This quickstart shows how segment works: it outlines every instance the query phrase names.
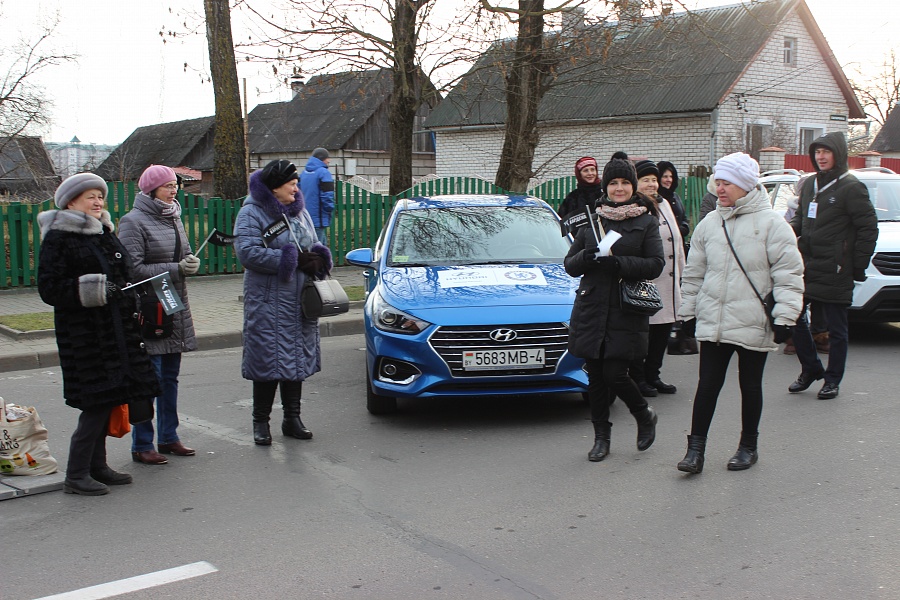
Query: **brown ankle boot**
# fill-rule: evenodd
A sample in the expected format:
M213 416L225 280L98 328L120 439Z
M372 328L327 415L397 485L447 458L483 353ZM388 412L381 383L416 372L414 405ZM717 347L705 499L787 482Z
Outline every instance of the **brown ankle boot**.
M829 332L823 332L813 335L813 337L817 351L825 354L829 353L830 345Z

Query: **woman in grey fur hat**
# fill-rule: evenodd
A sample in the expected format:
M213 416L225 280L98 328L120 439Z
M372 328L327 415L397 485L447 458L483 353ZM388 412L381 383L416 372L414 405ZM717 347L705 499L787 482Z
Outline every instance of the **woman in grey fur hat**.
M132 278L132 268L125 249L113 233L114 227L104 206L107 187L103 179L91 173L81 173L64 180L54 195L57 209L38 214L42 238L38 271L38 290L43 301L54 307L54 324L63 378L63 395L67 404L82 411L71 438L64 492L85 495L101 495L109 492L109 486L132 483L131 475L112 470L105 461L107 428L113 407L133 401L148 401L159 392L159 386L133 316L136 309L133 295L120 291Z

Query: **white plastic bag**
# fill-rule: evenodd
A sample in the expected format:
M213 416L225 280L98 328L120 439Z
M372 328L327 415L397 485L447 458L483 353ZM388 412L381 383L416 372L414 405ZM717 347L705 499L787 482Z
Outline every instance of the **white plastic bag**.
M44 426L35 408L5 403L0 396L0 476L17 475L43 475L53 473L58 470L57 462L50 454L48 442L48 431Z

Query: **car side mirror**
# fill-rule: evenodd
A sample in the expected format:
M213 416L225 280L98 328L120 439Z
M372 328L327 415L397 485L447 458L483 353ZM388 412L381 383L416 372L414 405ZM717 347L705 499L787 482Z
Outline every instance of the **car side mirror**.
M372 248L360 248L349 251L345 256L345 260L350 264L356 266L370 268L374 268L374 254Z

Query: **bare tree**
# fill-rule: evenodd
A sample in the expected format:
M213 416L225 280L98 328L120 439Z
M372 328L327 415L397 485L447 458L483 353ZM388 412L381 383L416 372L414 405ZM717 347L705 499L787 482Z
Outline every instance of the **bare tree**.
M393 86L389 105L390 193L395 195L412 185L412 155L415 118L423 104L435 105L441 97L432 82L431 74L456 62L473 59L485 44L472 49L453 41L450 28L464 28L471 16L471 10L462 11L459 17L445 21L433 17L432 12L437 0L327 0L316 4L303 0L287 0L287 12L304 16L285 22L259 10L253 11L259 23L269 34L260 34L259 39L236 48L251 60L270 60L273 51L282 65L290 66L289 72L295 74L337 69L363 70L388 68L392 70ZM308 23L309 27L292 27L293 23ZM260 52L260 43L268 48L268 52Z
M245 158L245 140L232 33L229 0L204 0L207 36L215 101L214 167L213 174L215 195L227 199L235 199L245 195L247 188L247 170Z
M888 117L900 100L900 67L895 50L893 49L884 58L879 70L874 76L866 77L857 70L857 77L851 81L852 87L860 100L868 116L880 126L883 126Z
M0 45L0 139L0 152L4 143L20 135L34 133L37 129L50 125L52 104L42 87L34 82L41 71L74 60L75 56L56 52L46 47L52 43L58 20L55 19L42 27L40 33L32 39L18 39L7 45ZM12 39L11 35L6 39Z

